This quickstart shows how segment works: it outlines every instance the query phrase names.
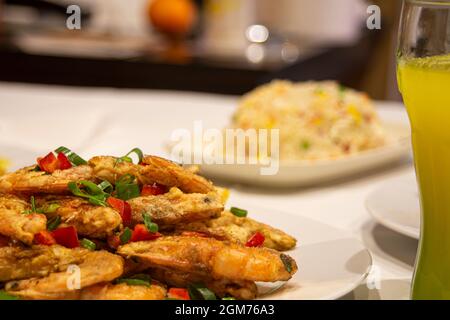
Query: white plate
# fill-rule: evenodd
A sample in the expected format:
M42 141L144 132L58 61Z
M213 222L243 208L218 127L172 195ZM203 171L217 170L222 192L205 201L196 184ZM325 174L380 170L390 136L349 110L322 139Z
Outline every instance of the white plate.
M304 186L321 183L353 175L397 161L410 155L411 150L410 139L410 129L405 111L402 105L398 103L377 102L376 106L381 119L388 133L392 137L392 141L386 146L366 151L353 155L332 160L300 161L286 161L280 163L279 170L276 175L261 175L261 165L242 164L244 165L201 164L201 171L203 175L213 178L240 183L263 186L284 187ZM222 119L223 123L219 128L226 127L230 118ZM213 125L218 125L216 120Z
M37 154L34 152L25 148L8 145L0 144L0 158L4 158L4 159L8 160L9 164L8 171L13 171L23 167L31 165L37 157Z
M420 203L418 190L416 180L414 174L408 174L385 182L377 189L370 194L366 200L366 206L370 214L381 224L400 233L416 239L420 238Z
M300 216L272 211L241 203L239 205L247 209L250 217L273 226L279 228L295 237L299 243L296 248L286 253L293 257L297 262L299 269L292 279L280 288L269 294L262 296L261 299L306 299L310 300L325 299L336 299L352 291L367 277L372 265L372 259L368 250L355 238L351 234L318 222Z

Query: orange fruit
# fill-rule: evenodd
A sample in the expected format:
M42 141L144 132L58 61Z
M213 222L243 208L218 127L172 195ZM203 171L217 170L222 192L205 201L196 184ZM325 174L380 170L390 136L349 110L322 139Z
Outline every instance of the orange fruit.
M177 35L183 35L189 33L192 29L197 19L197 9L194 3L190 0L151 0L148 10L148 14L153 25L156 28L162 32Z

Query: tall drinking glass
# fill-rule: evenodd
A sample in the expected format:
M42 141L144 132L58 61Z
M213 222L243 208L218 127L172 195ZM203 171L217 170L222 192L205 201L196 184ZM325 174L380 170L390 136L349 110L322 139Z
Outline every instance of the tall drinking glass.
M397 72L398 82L408 113L412 129L412 141L414 152L414 158L421 199L421 234L412 287L412 299L450 299L450 1L426 1L404 0L400 27Z

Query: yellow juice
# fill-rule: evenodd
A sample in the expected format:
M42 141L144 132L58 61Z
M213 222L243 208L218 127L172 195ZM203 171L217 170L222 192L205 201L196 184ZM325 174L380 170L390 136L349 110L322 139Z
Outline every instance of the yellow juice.
M422 217L421 224L421 237L412 288L412 299L450 299L450 55L432 57L407 59L402 57L399 61L397 73L400 90L409 115L412 131L412 139L415 163L421 198Z

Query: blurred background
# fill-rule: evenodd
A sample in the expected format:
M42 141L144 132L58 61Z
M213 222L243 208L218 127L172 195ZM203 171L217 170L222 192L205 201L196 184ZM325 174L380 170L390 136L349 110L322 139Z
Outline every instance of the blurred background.
M289 79L293 81L335 79L348 86L365 91L375 99L400 100L396 87L394 58L397 24L401 1L327 0L88 0L81 1L49 0L0 0L0 81L104 87L181 90L230 94L241 94L275 78ZM380 5L382 15L382 30L370 30L366 28L367 8L370 4ZM69 30L66 25L68 5L77 4L81 9L81 30Z

